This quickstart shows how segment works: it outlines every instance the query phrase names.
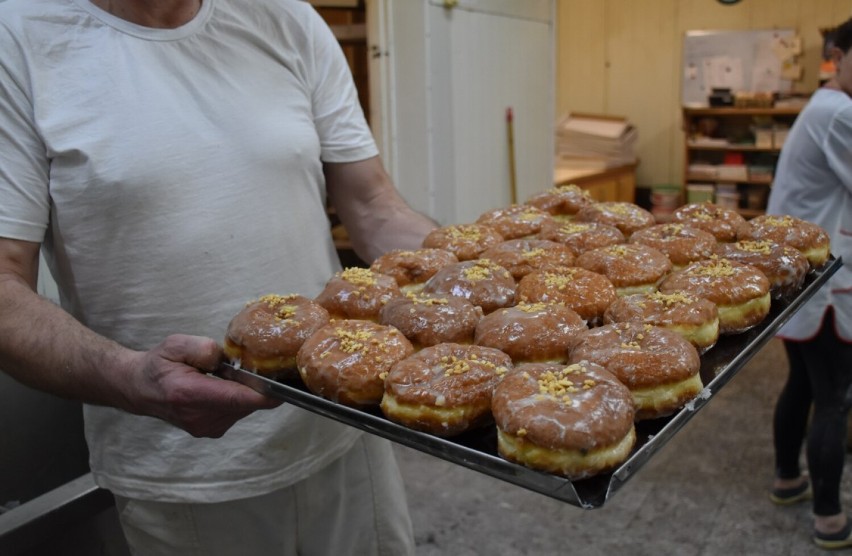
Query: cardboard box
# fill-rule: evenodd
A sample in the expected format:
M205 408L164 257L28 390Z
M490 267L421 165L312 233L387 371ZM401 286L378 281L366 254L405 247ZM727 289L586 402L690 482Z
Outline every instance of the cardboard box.
M773 129L773 147L777 149L781 149L786 140L789 133L789 126L778 126L776 125Z
M773 136L774 132L773 127L758 127L754 129L755 145L758 148L769 149L773 148L774 140Z
M717 167L717 179L721 180L742 181L746 181L748 178L748 170L746 165L742 164L732 165L734 164L722 164Z

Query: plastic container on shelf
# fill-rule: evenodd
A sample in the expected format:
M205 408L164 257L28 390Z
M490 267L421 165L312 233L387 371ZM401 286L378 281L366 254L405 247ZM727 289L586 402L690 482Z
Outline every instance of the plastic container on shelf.
M739 208L741 195L737 192L723 191L716 191L715 200L716 205L722 208L735 209Z
M745 207L752 210L761 210L765 209L768 195L768 189L766 186L758 185L750 185L745 188Z
M714 200L715 187L711 184L688 184L686 189L687 191L687 203L713 202Z
M681 203L681 188L676 185L666 184L664 185L657 185L653 186L651 194L651 212L659 222L670 220L671 216L674 211Z

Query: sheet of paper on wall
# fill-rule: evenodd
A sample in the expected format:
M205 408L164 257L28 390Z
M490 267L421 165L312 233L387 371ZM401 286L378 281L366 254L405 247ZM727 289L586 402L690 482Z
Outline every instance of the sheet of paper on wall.
M769 65L763 65L757 64L753 67L751 91L758 92L778 92L781 87L781 77L777 63Z
M699 74L698 67L693 63L689 63L685 69L685 73L684 77L686 80L693 81L699 78Z
M777 39L772 42L765 42L758 45L755 51L755 57L752 69L751 90L758 92L776 92L780 90L781 86L781 60L776 56L777 52L773 45Z
M785 61L800 55L802 52L802 45L800 36L787 37L775 36L771 42L771 49L778 60Z
M800 63L790 60L783 62L780 75L784 79L795 81L801 80L803 73L803 69Z
M743 61L739 58L728 56L716 56L702 60L703 66L704 87L708 90L715 88L727 88L733 91L744 90Z

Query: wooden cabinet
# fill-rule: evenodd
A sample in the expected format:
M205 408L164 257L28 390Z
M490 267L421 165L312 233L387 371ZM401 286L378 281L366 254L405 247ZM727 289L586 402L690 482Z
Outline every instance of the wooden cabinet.
M589 192L593 199L600 202L609 201L635 202L636 172L638 162L617 167L605 169L575 169L564 167L557 167L554 172L554 186L573 184Z
M788 131L801 108L685 108L683 110L683 126L685 134L684 183L684 199L688 202L712 200L721 206L734 207L747 217L763 214L780 152Z

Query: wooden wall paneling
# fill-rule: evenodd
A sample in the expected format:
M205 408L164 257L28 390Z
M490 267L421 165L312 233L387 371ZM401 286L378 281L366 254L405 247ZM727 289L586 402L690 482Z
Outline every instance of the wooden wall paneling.
M753 0L748 0L732 5L723 5L713 0L679 0L678 5L678 25L680 33L691 30L733 30L749 28L749 22L751 10L750 5ZM655 4L661 0L652 0Z
M639 130L637 152L640 162L637 173L639 182L645 184L669 182L672 174L672 106L679 102L673 95L675 59L671 54L677 47L675 17L677 0L668 0L656 2L626 2L611 0L607 2L607 51L609 56L608 107L610 113L626 116Z
M605 21L606 3L599 0L559 0L557 7L556 38L556 84L557 94L556 114L560 116L570 111L596 113L603 113L607 111L606 101L607 97L607 59L606 42L607 30Z

